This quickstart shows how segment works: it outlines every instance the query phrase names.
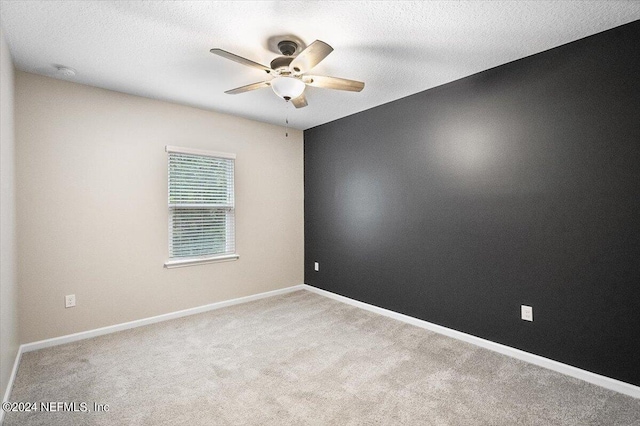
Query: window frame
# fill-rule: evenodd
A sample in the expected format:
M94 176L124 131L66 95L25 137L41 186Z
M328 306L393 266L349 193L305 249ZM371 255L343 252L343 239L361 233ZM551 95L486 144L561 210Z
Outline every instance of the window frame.
M231 261L239 259L235 242L235 166L236 154L181 147L167 145L164 150L167 154L167 206L168 244L169 254L172 238L172 208L175 209L175 206L171 206L169 195L169 176L170 172L169 165L169 154L173 153L224 159L229 159L233 161L233 175L234 175L232 188L233 202L231 209L233 216L233 226L229 226L228 219L225 225L225 229L227 240L232 232L232 236L234 253L230 253L187 257L171 257L164 263L164 267L168 269L217 262Z

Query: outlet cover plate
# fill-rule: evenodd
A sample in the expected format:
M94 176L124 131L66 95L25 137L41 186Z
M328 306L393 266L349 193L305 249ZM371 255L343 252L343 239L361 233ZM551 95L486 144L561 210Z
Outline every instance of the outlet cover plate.
M525 305L521 305L521 319L524 320L529 321L533 321L533 308L530 306Z
M73 295L66 295L65 298L65 308L75 307L76 305L76 299L75 294L71 294Z

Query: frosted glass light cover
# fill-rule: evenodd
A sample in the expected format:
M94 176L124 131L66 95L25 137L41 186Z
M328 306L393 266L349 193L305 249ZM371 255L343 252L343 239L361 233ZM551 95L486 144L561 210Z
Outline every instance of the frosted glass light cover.
M271 86L273 90L276 94L282 98L287 100L294 99L301 95L305 88L305 84L301 80L291 77L277 77L271 81Z

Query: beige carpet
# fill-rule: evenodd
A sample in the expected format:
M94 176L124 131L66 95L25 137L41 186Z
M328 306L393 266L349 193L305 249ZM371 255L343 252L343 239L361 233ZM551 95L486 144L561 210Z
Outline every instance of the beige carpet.
M640 401L517 360L304 291L290 294L24 354L10 400L15 401L50 401L109 404L109 412L6 413L5 425L391 425L640 425Z

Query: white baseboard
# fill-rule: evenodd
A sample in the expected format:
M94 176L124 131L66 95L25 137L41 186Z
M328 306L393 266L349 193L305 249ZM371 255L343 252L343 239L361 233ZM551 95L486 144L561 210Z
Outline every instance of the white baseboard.
M565 364L514 348L451 329L422 320L372 305L304 284L303 288L309 291L356 307L382 315L447 336L491 350L517 359L549 369L635 398L640 398L640 387Z
M303 289L304 285L297 285L289 287L238 298L187 309L151 317L114 325L67 335L34 342L21 345L22 352L28 352L85 339L129 329L134 328L205 312L274 296L284 294Z
M18 368L22 354L22 345L20 345L17 352L14 362L13 366L2 401L3 403L8 401L10 396L13 385L15 379L17 374ZM0 425L3 423L5 411L0 409Z
M28 352L90 338L138 327L218 309L226 307L284 294L304 289L306 287L302 284L285 288L224 301L178 311L142 319L100 328L34 342L20 345L14 363L8 384L2 402L8 401L10 397L14 381L16 377L22 354ZM0 424L2 424L4 417L4 411L0 410Z
M58 337L20 345L3 399L3 403L9 400L21 357L23 353L121 331L196 314L301 290L305 290L363 309L420 327L497 352L515 358L580 379L593 384L636 398L640 398L640 387L587 371L536 355L418 319L359 301L304 284L285 288L183 310L147 318ZM4 412L0 410L0 425L4 417Z

